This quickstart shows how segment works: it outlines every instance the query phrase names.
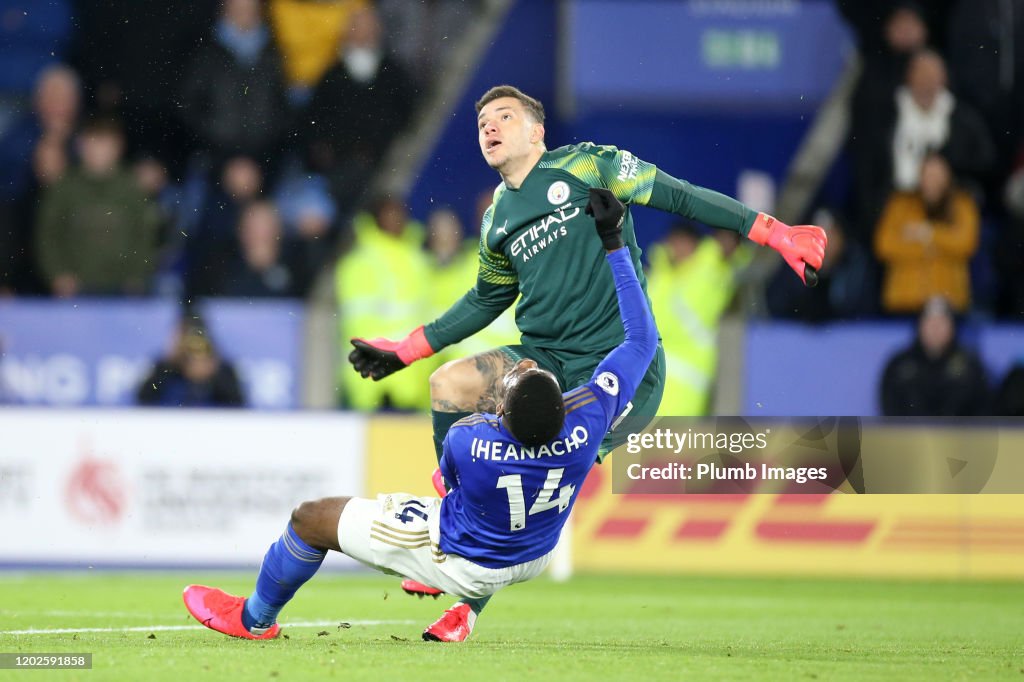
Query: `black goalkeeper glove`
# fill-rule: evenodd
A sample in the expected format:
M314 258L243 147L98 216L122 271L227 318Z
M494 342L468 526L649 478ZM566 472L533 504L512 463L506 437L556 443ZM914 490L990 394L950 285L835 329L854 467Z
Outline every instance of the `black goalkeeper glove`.
M354 348L347 357L355 369L361 376L378 381L420 359L431 356L434 352L426 338L422 325L398 342L382 338L368 339L358 338L350 339Z
M622 236L622 224L626 208L622 202L618 200L609 189L592 187L589 191L589 200L584 212L594 218L597 232L601 239L604 248L608 251L613 251L623 247L624 243Z

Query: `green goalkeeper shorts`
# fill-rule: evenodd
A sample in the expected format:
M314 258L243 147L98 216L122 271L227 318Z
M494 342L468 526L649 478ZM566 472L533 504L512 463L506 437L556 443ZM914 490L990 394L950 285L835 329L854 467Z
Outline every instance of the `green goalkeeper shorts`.
M655 417L663 395L665 375L665 357L663 347L659 341L656 353L634 396L626 413L617 420L603 440L598 455L598 463L602 462L608 453L625 442L628 434L640 431ZM605 356L575 356L558 354L526 344L500 346L501 351L515 361L526 359L535 360L540 367L553 373L559 382L563 392L580 386L590 381L596 368Z

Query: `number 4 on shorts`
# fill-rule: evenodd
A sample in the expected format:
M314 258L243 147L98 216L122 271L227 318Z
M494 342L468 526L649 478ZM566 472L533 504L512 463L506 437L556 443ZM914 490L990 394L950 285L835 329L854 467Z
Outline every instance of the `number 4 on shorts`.
M404 523L409 523L413 521L413 516L417 516L427 522L428 516L425 510L427 506L417 500L408 500L403 507L401 513L396 513L395 517ZM423 509L414 508L418 506Z
M564 472L564 468L549 470L545 482L527 514L532 515L557 507L559 513L565 511L569 505L576 487L570 484L559 488L559 483ZM524 529L527 515L522 486L521 475L505 475L498 478L496 487L505 489L509 500L510 530L515 531ZM556 489L559 493L557 498L551 499Z

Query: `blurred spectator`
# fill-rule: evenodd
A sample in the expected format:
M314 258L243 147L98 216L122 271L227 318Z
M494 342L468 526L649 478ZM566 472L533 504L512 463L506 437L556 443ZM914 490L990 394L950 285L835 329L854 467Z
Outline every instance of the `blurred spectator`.
M978 182L991 172L994 159L994 151L990 136L982 119L967 103L957 100L947 88L947 77L945 63L939 54L930 50L922 50L914 55L908 68L905 86L898 88L896 93L897 117L892 140L892 175L896 189L903 190L916 189L923 159L931 151L940 151L958 175L968 175Z
M201 218L193 233L188 235L185 248L185 257L187 265L187 288L190 296L212 295L223 282L224 272L239 256L237 230L244 208L263 194L264 176L260 165L250 157L239 156L230 159L221 167L219 183L207 193L201 213Z
M137 400L140 405L171 407L239 407L244 405L242 390L235 370L232 365L220 357L205 330L201 325L188 321L179 326L173 349L169 355L157 362L152 371L139 386Z
M429 286L430 309L425 319L432 320L444 312L475 284L478 267L477 249L463 240L463 226L457 215L449 208L441 208L432 212L428 218L427 227L427 241L430 273ZM472 354L465 342L444 349L430 358L429 363L435 368L450 360Z
M171 181L168 168L161 160L151 155L144 155L133 163L132 172L139 187L157 213L159 226L157 269L154 290L158 295L179 298L183 292L183 267L185 236L179 214L186 208L181 187Z
M64 297L86 294L140 294L145 292L154 269L159 226L155 207L149 204L133 178L121 165L124 140L120 124L108 119L95 119L83 127L77 144L82 164L69 172L46 191L40 208L36 230L36 250L40 272L54 295Z
M920 188L914 192L895 192L889 200L875 234L875 253L885 267L882 297L883 309L890 313L917 313L931 296L940 295L948 299L956 311L965 311L972 301L968 263L978 247L979 233L979 215L977 206L971 196L954 185L950 168L941 155L931 153L925 160L921 170Z
M904 85L897 88L894 97L895 107L890 110L885 108L879 110L880 114L890 111L889 119L872 121L881 134L864 143L868 146L856 152L862 159L856 164L858 200L865 219L877 216L889 192L894 188L905 191L916 189L924 156L937 150L945 157L958 177L977 188L993 170L994 150L990 135L981 117L966 103L958 99L946 88L946 64L935 51L924 49L914 54L907 68Z
M426 255L422 252L423 228L409 218L404 203L393 198L385 197L374 201L372 213L360 213L354 220L354 244L352 250L341 258L335 272L336 297L339 308L340 346L347 355L351 338L358 337L403 335L425 322L428 315L430 270ZM428 379L431 367L426 363L415 363L404 370L378 382L363 380L347 362L339 367L343 401L347 407L366 411L384 408L425 409L429 406Z
M57 64L44 69L38 78L33 95L33 110L23 115L7 127L0 142L0 189L4 196L16 195L26 190L30 180L28 174L31 151L39 141L45 139L53 143L69 143L76 129L81 108L81 86L79 78L75 71L65 65Z
M958 343L953 314L948 302L939 296L928 300L918 320L916 337L912 345L894 355L886 365L882 379L880 395L883 416L969 416L986 414L989 408L987 381L982 363L976 354Z
M947 52L954 91L978 111L994 137L997 160L996 169L1000 176L1007 173L1022 132L1020 112L1024 99L1024 44L1024 2L1020 0L957 0L949 18L949 39Z
M365 190L374 170L410 117L418 90L401 66L384 51L380 18L371 6L354 13L339 61L328 71L314 92L307 116L309 123L305 133L310 167L330 178L332 190L342 207L356 205Z
M64 65L54 65L44 70L37 80L33 98L34 110L11 123L0 138L0 290L26 292L36 292L43 286L36 281L31 270L33 256L31 230L42 190L61 177L67 168L72 136L76 130L80 108L80 83L74 71Z
M65 175L69 163L66 145L50 137L42 139L36 144L31 161L32 182L28 191L19 199L4 205L3 213L0 217L0 293L42 293L49 290L33 269L35 258L35 248L31 233L40 200L45 191Z
M736 293L736 276L752 259L752 251L741 244L737 233L717 229L712 236L702 237L690 224L680 224L671 229L664 241L650 248L648 290L659 329L664 340L666 359L666 376L664 394L659 410L662 415L695 416L708 414L717 366L717 338L719 322Z
M1012 366L1003 379L996 393L994 404L993 414L999 416L1014 416L1019 417L1024 416L1024 359L1020 359Z
M1024 279L1021 275L1024 258L1024 165L1010 177L1006 185L1004 197L1009 219L999 232L996 243L994 264L997 272L997 313L1016 321L1024 321Z
M876 313L878 295L874 262L866 248L857 242L848 239L843 222L829 209L820 209L814 212L810 222L823 227L827 232L828 244L816 287L807 287L786 268L778 267L766 288L766 303L772 317L817 323L840 319L868 317Z
M64 142L53 137L46 137L38 141L33 151L31 171L32 171L33 189L35 194L46 189L64 177L70 164L69 154L67 146Z
M465 239L463 224L451 208L442 208L434 211L428 219L428 248L432 259L430 285L431 310L425 319L432 320L447 310L470 289L475 286L479 267L478 234L472 239ZM441 351L439 360L430 359L437 368L445 361L459 357L465 357L490 350L503 345L519 343L520 333L515 321L515 307L518 300L483 330L460 342ZM481 225L485 213L492 203L493 188L479 194L475 207L474 224Z
M281 220L276 208L269 201L256 201L244 209L238 225L238 241L241 247L239 259L234 260L226 270L220 285L215 294L232 297L291 297L300 295L299 273L290 260L282 235Z
M270 0L268 11L274 35L283 58L287 81L294 100L305 101L310 93L337 58L339 51L344 45L351 15L367 5L367 0Z
M230 156L243 155L257 159L265 169L274 169L289 124L287 102L281 60L271 40L270 33L263 20L259 0L224 0L222 17L217 21L211 38L200 47L193 58L183 83L181 111L186 124L205 150L212 154L215 166Z
M179 176L189 147L187 133L177 113L184 69L193 50L202 43L214 21L221 3L189 0L104 0L100 2L76 2L74 64L80 68L92 94L94 107L103 115L119 117L125 124L131 155L153 154L168 164L173 176Z
M426 0L419 2L409 2L405 0L377 0L376 4L385 26L385 41L406 70L419 81L432 81L435 75L443 65L449 51L459 43L454 38L463 34L470 22L480 16L481 0Z
M858 34L863 65L851 101L850 150L854 166L855 198L862 215L856 216L864 227L863 233L855 232L859 241L866 242L888 188L877 184L877 166L886 162L885 147L886 136L896 116L895 92L904 80L911 55L927 46L929 32L919 5L913 2L886 2L858 0L840 0L839 7Z
M282 215L285 225L291 236L304 240L314 240L323 238L330 232L337 215L337 207L330 195L324 177L313 175L289 178L286 182L279 184L274 194L276 203Z
M857 34L862 53L866 55L876 54L885 48L885 42L894 43L892 32L896 27L892 19L895 14L901 11L908 11L913 13L915 21L926 34L926 42L940 49L946 47L945 35L950 8L957 0L836 0L835 4Z
M286 235L285 239L293 246L302 268L309 276L321 269L330 253L331 239L336 232L337 207L330 193L327 181L323 176L303 174L289 177L279 184L274 193L274 200L280 213Z

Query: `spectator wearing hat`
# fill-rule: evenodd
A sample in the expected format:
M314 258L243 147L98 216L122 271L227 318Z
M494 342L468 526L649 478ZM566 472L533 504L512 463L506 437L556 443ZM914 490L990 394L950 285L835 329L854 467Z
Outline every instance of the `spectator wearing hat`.
M138 404L146 406L179 407L239 407L244 405L242 390L234 367L220 356L206 331L202 325L189 320L179 326L173 347L168 356L158 361L151 372L140 385L137 394Z

